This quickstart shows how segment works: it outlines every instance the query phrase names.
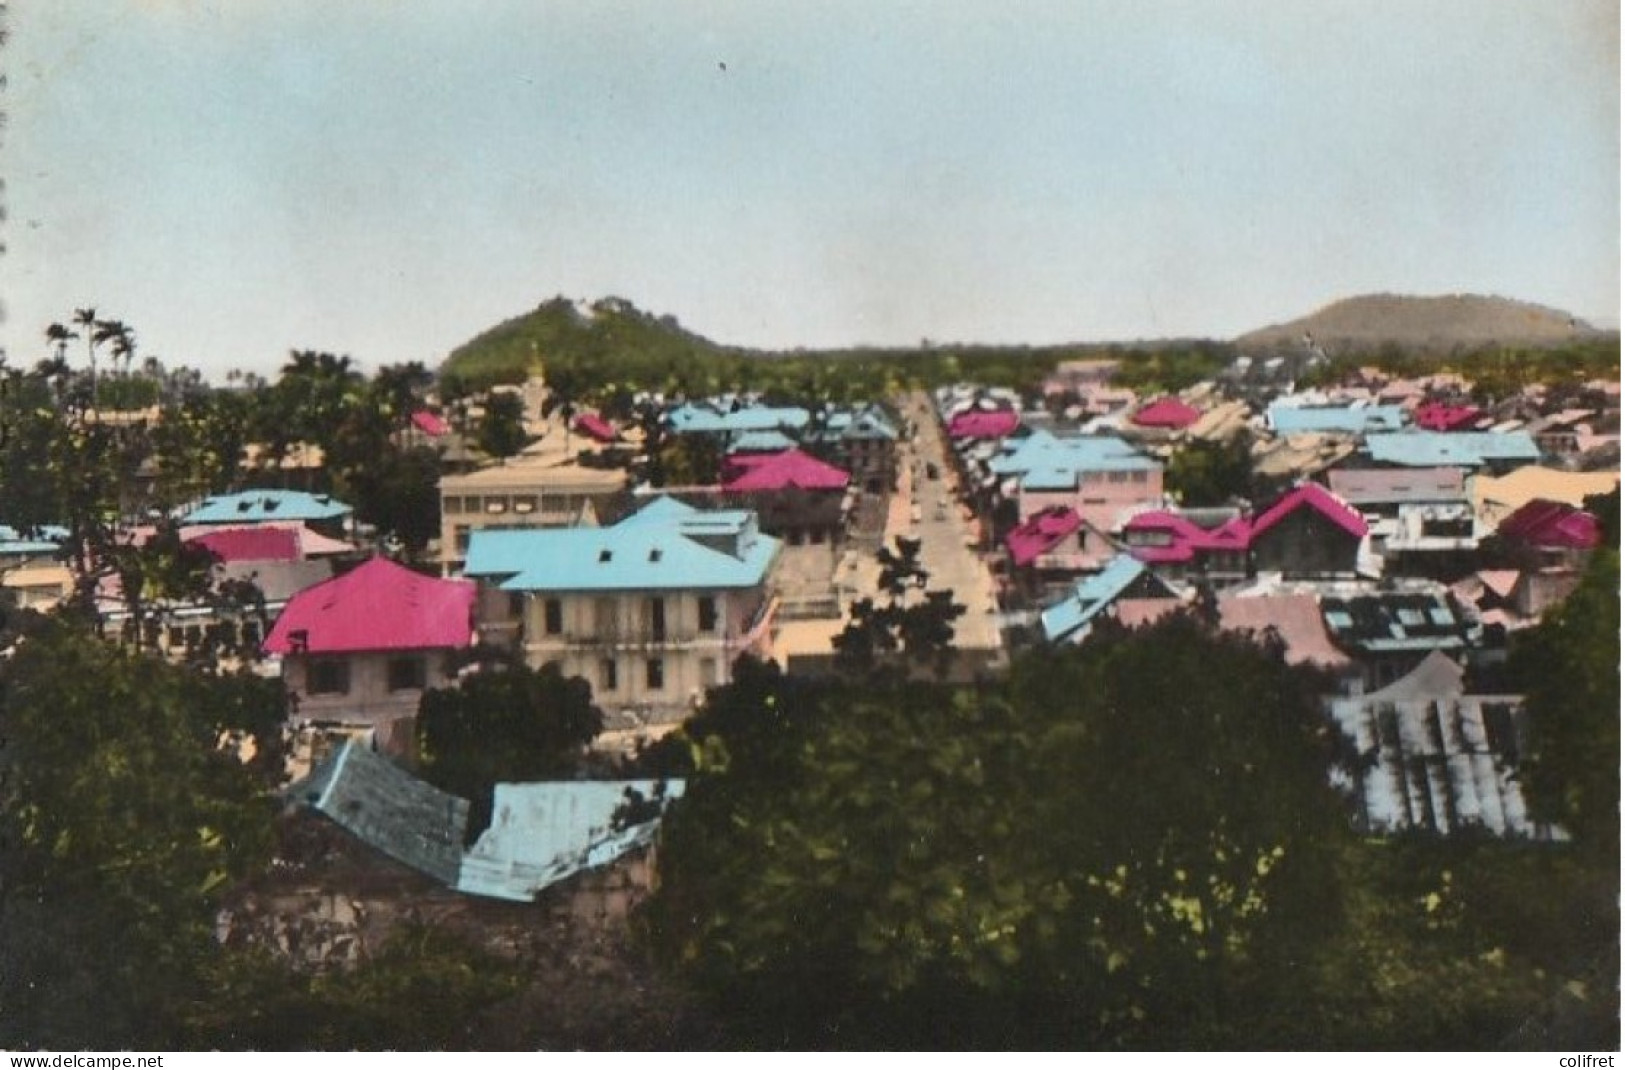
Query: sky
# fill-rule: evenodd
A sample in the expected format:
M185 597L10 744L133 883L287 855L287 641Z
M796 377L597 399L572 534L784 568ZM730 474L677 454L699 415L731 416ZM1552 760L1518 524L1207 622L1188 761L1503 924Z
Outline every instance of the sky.
M1600 0L818 0L27 0L9 5L0 154L7 252L0 262L0 341L13 365L45 356L44 328L86 305L135 327L140 353L221 375L234 368L272 374L294 348L348 353L364 368L413 359L434 365L461 342L552 297L621 297L725 344L773 348L1231 337L1359 293L1487 293L1546 304L1613 327L1620 307L1620 47L1617 3Z

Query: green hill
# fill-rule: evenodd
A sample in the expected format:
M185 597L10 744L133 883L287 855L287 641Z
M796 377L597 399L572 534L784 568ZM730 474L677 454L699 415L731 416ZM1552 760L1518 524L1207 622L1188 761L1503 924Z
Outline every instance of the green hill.
M1125 381L1174 390L1218 371L1234 352L1228 345L1200 340L1116 344L1076 344L1040 347L943 344L916 348L867 347L838 350L768 351L721 345L683 328L674 317L643 312L626 300L610 297L586 304L555 296L528 313L503 322L455 349L441 368L442 382L477 389L497 383L522 381L531 371L542 371L555 391L618 408L634 390L656 390L696 397L732 390L751 390L798 400L860 401L892 396L904 389L967 380L1022 389L1037 386L1059 361L1107 356L1123 361Z

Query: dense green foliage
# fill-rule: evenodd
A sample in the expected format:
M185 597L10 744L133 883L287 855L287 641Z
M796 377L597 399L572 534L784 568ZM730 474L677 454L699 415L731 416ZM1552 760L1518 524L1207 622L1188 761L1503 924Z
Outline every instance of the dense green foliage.
M1330 857L1347 825L1323 774L1332 755L1314 696L1315 680L1285 666L1279 653L1211 633L1193 619L1180 616L1152 632L1107 635L1083 648L1027 660L1006 684L957 689L878 675L853 683L797 684L747 664L688 730L698 771L665 830L662 884L645 920L662 958L741 1013L739 1027L760 1043L1114 1046L1244 1044L1251 1014L1301 977L1292 967L1339 913Z
M835 1047L1609 1048L1617 1043L1617 876L1567 848L1472 839L1359 841L1327 779L1338 746L1316 698L1325 682L1284 664L1279 650L1212 633L1196 617L1181 615L1133 633L1104 629L1080 648L1039 652L1018 660L1008 682L969 687L923 684L880 672L856 681L795 679L747 661L663 755L684 744L690 786L663 830L661 884L641 921L660 962L707 995L739 1044Z
M416 732L422 775L433 784L473 802L470 836L483 829L494 783L554 779L572 774L580 762L583 750L602 729L602 712L593 704L590 684L581 677L565 677L555 664L537 670L521 663L499 661L467 674L456 687L428 690L421 697Z
M183 1008L210 995L206 967L218 954L213 931L215 907L232 882L256 870L269 857L271 804L266 769L239 762L228 742L241 733L273 741L282 717L281 688L260 681L204 675L99 640L63 621L43 621L30 626L0 671L0 736L6 742L0 833L5 855L0 911L0 1046L173 1048L181 1045L178 1020Z
M1482 403L1493 403L1507 398L1530 385L1543 384L1549 389L1579 397L1583 384L1595 380L1618 381L1621 369L1619 336L1613 335L1550 347L1505 346L1436 352L1420 351L1388 343L1372 352L1338 355L1307 374L1303 386L1318 386L1347 381L1365 367L1373 367L1390 376L1415 377L1440 373L1455 373L1473 381L1473 398Z
M1255 484L1249 435L1241 432L1224 442L1193 440L1179 447L1170 458L1164 476L1165 489L1184 507L1206 507L1228 505L1236 499L1251 500L1259 489Z

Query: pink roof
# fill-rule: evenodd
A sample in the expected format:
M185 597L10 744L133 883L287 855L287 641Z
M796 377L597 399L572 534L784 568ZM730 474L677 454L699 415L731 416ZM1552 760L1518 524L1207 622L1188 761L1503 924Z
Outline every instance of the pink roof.
M1265 596L1220 598L1218 602L1220 626L1227 631L1262 633L1273 628L1285 644L1287 660L1293 664L1313 663L1329 667L1340 667L1348 664L1348 658L1332 642L1326 630L1317 599L1313 594L1274 594Z
M246 561L297 561L303 558L298 529L285 527L249 526L211 530L187 539L187 544L203 546L223 563Z
M1010 434L1020 426L1021 421L1018 413L1008 410L994 411L972 410L957 414L948 424L948 434L950 438L998 439Z
M295 559L351 552L356 548L347 542L324 535L309 528L297 521L274 521L247 525L226 526L216 525L185 525L180 528L180 536L183 542L192 542L201 536L236 531L264 531L279 530L293 533L298 545L298 555ZM227 560L253 560L249 558L233 558ZM150 528L142 538L150 537Z
M470 580L430 578L378 556L347 573L303 590L290 599L263 645L267 653L334 653L467 647L473 639L472 614L476 588Z
M1119 623L1130 629L1154 623L1183 607L1184 603L1178 598L1124 598L1116 601L1113 606L1115 617Z
M573 420L573 429L603 443L613 443L619 441L619 432L601 416L595 413L582 413Z
M1506 598L1510 596L1518 581L1520 574L1516 569L1506 570L1481 570L1476 575L1486 588L1501 598Z
M1051 506L1035 513L1008 534L1006 543L1013 565L1028 566L1038 557L1052 549L1081 526L1081 519L1075 510L1066 506Z
M1468 405L1451 405L1436 401L1428 401L1417 407L1413 415L1416 425L1427 430L1443 432L1471 429L1484 414L1478 408Z
M1537 546L1555 548L1590 549L1600 544L1601 536L1598 518L1568 504L1535 498L1504 519L1497 530L1500 536Z
M1299 508L1308 507L1316 510L1354 537L1363 538L1369 529L1360 513L1317 484L1307 481L1301 484L1276 502L1267 510L1254 519L1251 528L1254 537L1267 530Z
M1201 416L1201 411L1174 397L1162 397L1142 408L1131 418L1133 423L1145 427L1182 429L1196 422Z
M724 489L731 491L759 491L795 488L805 490L839 490L847 486L850 478L846 472L813 457L797 448L773 454L738 454L729 456L728 463L734 474L724 482Z
M431 436L438 437L445 435L451 430L450 425L440 416L426 410L421 410L412 414L411 421L416 428Z

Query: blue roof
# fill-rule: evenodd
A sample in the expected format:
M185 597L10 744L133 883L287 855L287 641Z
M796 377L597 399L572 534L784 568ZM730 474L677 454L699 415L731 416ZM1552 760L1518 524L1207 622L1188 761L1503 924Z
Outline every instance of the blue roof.
M872 405L861 409L840 409L830 411L826 416L824 428L818 437L824 441L835 441L843 439L882 439L894 441L900 437L900 432L878 408Z
M735 411L710 403L703 402L684 404L670 411L665 418L676 433L721 433L726 434L784 429L798 430L808 423L810 416L806 409L799 407L776 407L760 405L747 405Z
M1099 572L1081 580L1067 596L1043 610L1039 616L1046 640L1054 642L1073 636L1088 625L1148 570L1143 563L1125 553L1115 557Z
M68 538L68 530L59 526L47 525L21 531L8 525L0 525L0 555L52 554L59 550L60 544Z
M548 592L642 590L707 590L756 587L762 584L780 549L780 541L759 532L754 513L742 510L702 511L662 497L612 527L476 531L471 534L464 574L496 580L503 590Z
M1540 450L1528 432L1440 432L1413 431L1402 433L1369 436L1366 445L1373 461L1410 467L1430 467L1443 465L1467 467L1478 467L1493 461L1534 461L1540 458Z
M344 517L352 512L351 507L327 495L315 495L299 491L268 489L257 489L237 493L206 498L201 505L180 519L182 524L249 523L278 520L319 521Z
M540 890L575 874L611 863L628 851L652 841L666 805L684 793L684 780L665 781L663 792L659 781L585 781L495 784L491 824L463 858L456 886L458 891L517 901L531 901ZM645 801L660 800L660 808L633 825L616 821L616 813L628 802L640 798Z
M1399 431L1409 423L1408 413L1400 406L1298 406L1276 401L1267 408L1266 415L1270 427L1280 434L1317 433L1368 434Z
M796 442L776 429L764 431L750 431L739 434L730 445L730 450L744 452L780 452L794 447Z
M1006 439L1004 454L989 461L989 469L997 475L1021 475L1023 489L1032 491L1070 489L1076 486L1076 476L1079 472L1156 470L1159 464L1124 440L1113 436L1083 436L1059 437L1041 429L1019 440Z

